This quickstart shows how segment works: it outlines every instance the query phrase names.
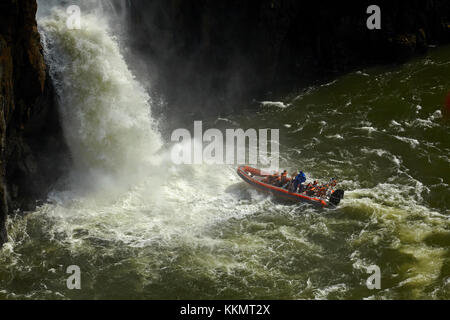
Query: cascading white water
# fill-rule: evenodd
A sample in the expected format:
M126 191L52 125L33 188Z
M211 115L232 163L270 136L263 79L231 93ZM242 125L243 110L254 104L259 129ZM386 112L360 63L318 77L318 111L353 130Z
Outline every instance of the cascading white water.
M104 239L145 242L157 238L175 236L196 237L195 230L233 213L227 209L237 199L225 192L231 181L237 181L233 171L226 167L194 167L172 166L167 153L159 152L162 142L151 116L151 99L129 70L116 40L111 34L107 19L100 15L98 10L82 14L81 30L71 30L66 27L67 15L63 9L54 9L40 16L39 24L44 41L46 56L57 91L65 135L75 162L75 167L70 178L69 191L54 193L51 197L57 205L44 206L43 210L49 216L55 216L59 232L62 227L69 236L74 229L85 228L89 230L89 234ZM91 223L100 222L108 228L91 228ZM212 170L220 174L211 179Z
M121 55L117 42L109 35L106 23L96 15L84 15L82 30L71 30L66 27L67 16L64 12L55 10L51 19L45 19L39 24L43 30L44 41L51 72L56 85L65 134L78 170L102 170L108 173L116 173L121 176L129 175L139 167L153 161L154 155L161 145L160 137L154 129L150 112L150 97L134 78Z

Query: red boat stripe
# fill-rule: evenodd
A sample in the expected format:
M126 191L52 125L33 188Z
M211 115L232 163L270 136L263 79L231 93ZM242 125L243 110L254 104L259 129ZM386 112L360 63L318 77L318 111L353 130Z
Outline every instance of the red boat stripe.
M241 168L238 168L238 171L241 171L242 175L247 179L253 183L254 183L264 188L279 192L284 193L287 195L296 197L304 199L310 201L322 204L323 206L327 206L327 203L321 199L313 198L299 194L295 194L283 189L279 188L266 184L260 182L248 176L245 171Z

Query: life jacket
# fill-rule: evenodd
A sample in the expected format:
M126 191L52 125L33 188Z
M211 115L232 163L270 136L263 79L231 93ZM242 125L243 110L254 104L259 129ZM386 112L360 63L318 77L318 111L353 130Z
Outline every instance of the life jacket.
M266 183L273 183L276 179L279 176L275 173L267 177L264 181Z
M281 176L277 174L274 175L274 181L273 179L274 183L280 183L281 181Z

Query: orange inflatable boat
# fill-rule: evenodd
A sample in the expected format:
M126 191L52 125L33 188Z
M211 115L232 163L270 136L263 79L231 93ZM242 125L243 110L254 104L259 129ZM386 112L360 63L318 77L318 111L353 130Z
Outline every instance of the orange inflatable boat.
M313 196L309 196L305 193L295 193L291 192L286 189L263 182L268 176L267 174L263 174L260 170L248 166L238 167L237 171L238 175L247 183L258 189L272 194L278 198L298 202L304 202L323 207L337 207L344 196L344 190L333 190L331 194L323 197Z

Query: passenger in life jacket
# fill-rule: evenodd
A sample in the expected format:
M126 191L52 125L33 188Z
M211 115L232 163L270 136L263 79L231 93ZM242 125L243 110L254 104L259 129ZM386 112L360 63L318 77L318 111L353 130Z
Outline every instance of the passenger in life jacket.
M264 183L270 184L274 184L279 177L279 173L277 172L275 172L275 173L269 176L268 176L264 179L261 181Z
M278 175L277 175L273 183L273 185L277 187L281 187L282 185L282 176Z
M296 177L294 181L293 188L293 192L296 193L300 186L300 194L303 190L303 183L307 181L306 176L303 172L304 171L300 171L300 172Z
M325 196L328 189L327 185L323 185L319 188L318 195L319 197L323 197Z
M305 191L306 195L311 195L312 184L311 182L305 187Z
M286 189L290 192L292 192L293 186L293 185L295 178L298 174L298 172L293 172L291 176L291 178L286 177L288 178L288 179L287 183L282 187Z
M306 192L306 195L311 196L313 196L315 191L315 189L312 184L309 184L308 188Z
M279 173L280 172L275 172L271 177L270 183L273 185L277 185L281 179Z
M318 186L318 182L316 179L311 186L309 191L308 194L309 196L313 196L317 194L318 194L319 189Z
M284 170L281 176L281 180L280 187L287 185L285 184L289 182L288 174L287 170Z
M337 180L334 178L332 178L330 182L330 184L331 188L332 188L336 187L337 183Z

